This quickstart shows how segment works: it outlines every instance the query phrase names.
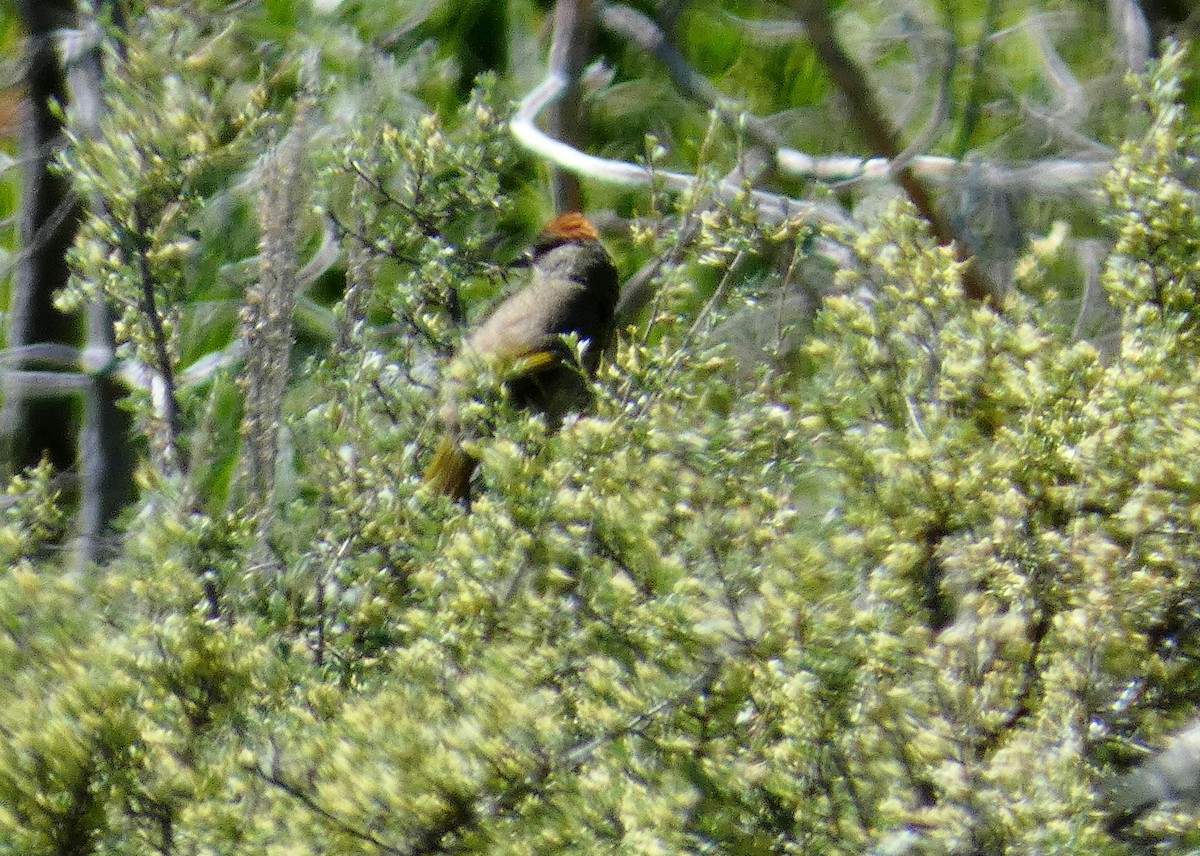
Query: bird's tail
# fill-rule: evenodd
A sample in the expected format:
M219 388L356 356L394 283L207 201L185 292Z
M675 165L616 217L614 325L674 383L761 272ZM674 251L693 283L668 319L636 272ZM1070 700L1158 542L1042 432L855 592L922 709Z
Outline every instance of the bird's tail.
M468 498L470 479L479 462L463 450L461 446L451 437L444 437L425 473L424 479L432 488L458 501L463 501Z

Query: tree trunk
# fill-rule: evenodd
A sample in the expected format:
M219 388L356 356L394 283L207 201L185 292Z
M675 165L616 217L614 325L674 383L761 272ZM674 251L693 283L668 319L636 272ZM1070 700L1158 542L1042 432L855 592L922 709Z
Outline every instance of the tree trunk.
M68 179L49 170L62 141L63 122L53 105L76 100L83 133L94 132L99 117L101 66L99 49L93 48L65 69L55 46L55 30L76 27L75 0L19 0L18 9L28 34L27 99L22 131L23 180L21 218L21 254L15 272L8 342L10 350L52 342L82 348L86 327L87 345L94 353L113 353L111 319L105 306L93 306L87 314L66 315L53 308L53 294L66 284L69 274L66 255L74 239L87 200L75 199ZM124 392L111 377L97 377L85 386L83 396L64 393L60 384L40 387L35 377L21 373L40 370L64 371L61 362L49 364L31 356L9 364L19 371L5 375L0 423L0 462L10 475L45 458L60 472L78 472L80 478L68 482L66 501L78 501L82 559L98 559L101 533L132 495L132 460L129 415L115 406Z

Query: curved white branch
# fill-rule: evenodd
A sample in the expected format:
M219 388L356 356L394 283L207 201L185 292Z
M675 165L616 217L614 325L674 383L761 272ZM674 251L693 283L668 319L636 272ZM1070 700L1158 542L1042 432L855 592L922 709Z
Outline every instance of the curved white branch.
M942 185L971 182L998 190L1024 190L1035 189L1041 194L1056 194L1087 193L1097 188L1103 176L1112 167L1109 159L1050 159L1022 164L999 164L994 162L974 160L960 161L949 157L925 155L914 157L906 166L923 180ZM817 157L792 149L784 148L775 153L780 170L794 177L806 177L821 181L864 180L889 180L891 173L891 162L884 158L864 158L852 156Z
M937 185L972 183L998 190L1035 190L1042 195L1083 195L1094 191L1111 165L1110 159L1050 159L1021 164L1007 164L978 160L962 161L943 156L921 155L912 158L907 167L919 177ZM656 180L667 190L686 193L698 181L693 175L663 170L651 170L643 166L589 155L547 135L534 124L539 113L558 98L566 88L566 78L552 69L544 80L522 100L510 126L518 142L528 150L570 172L597 181L625 187L646 187ZM889 181L892 177L890 160L878 157L835 156L817 157L785 146L774 152L778 169L789 176L827 182L846 181ZM749 194L762 214L775 221L793 217L853 227L853 221L836 206L793 199L779 194L754 189ZM728 179L717 186L718 197L727 199L746 192L745 186Z
M587 154L547 135L536 126L535 119L542 110L561 96L568 84L564 75L551 69L544 80L522 100L510 124L513 134L522 146L562 169L593 180L625 187L644 187L656 182L666 189L675 192L685 192L693 188L698 180L693 175L649 168L625 162L606 159ZM798 200L782 195L759 190L749 190L738 182L727 179L716 184L715 193L718 198L731 199L747 193L762 216L773 222L794 218L816 222L834 223L853 228L853 221L836 206Z

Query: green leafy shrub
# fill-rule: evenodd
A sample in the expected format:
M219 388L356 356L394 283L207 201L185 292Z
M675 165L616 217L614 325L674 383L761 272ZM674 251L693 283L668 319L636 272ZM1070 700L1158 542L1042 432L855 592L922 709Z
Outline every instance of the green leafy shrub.
M496 96L486 85L457 116L367 116L346 133L324 125L315 203L334 223L348 259L331 335L291 365L277 512L263 534L234 489L198 497L205 475L147 480L115 561L85 576L43 552L59 526L46 471L13 484L0 544L15 570L0 583L0 853L390 853L1129 852L1130 844L1107 831L1099 784L1194 710L1198 404L1193 337L1197 201L1179 177L1195 158L1196 123L1176 105L1185 55L1171 51L1140 94L1151 129L1125 148L1108 186L1116 245L1104 283L1123 313L1120 350L1107 362L1091 344L1074 341L1036 300L1037 254L1019 265L1024 281L999 309L963 300L960 264L900 205L859 235L829 234L853 253L800 358L740 371L712 329L733 312L767 312L778 276L741 277L742 266L771 251L802 260L814 237L795 223L764 224L745 198L701 212L702 191L679 202L678 222L699 221L700 240L683 247L672 229L639 232L640 252L666 258L649 321L620 342L596 379L594 408L553 432L492 389L477 406L494 429L480 444L480 481L470 513L423 488L418 474L436 435L436 365L502 284L493 238L513 205L503 191L514 169ZM126 308L123 347L163 371L180 369L177 316L188 303L187 230L231 190L225 181L269 148L265 90L250 89L236 112L184 63L178 75L116 84L130 106L65 160L85 191L108 201L76 246L76 297L102 293ZM1193 814L1151 814L1141 829L1156 842L1197 846ZM237 388L226 374L196 390L189 414L219 413ZM179 108L135 135L148 103ZM146 315L152 293L160 310L161 337Z

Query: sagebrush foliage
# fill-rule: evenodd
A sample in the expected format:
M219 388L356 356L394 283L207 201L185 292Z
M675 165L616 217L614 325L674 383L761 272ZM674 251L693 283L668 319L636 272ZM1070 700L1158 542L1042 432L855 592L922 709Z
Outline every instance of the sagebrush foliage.
M226 190L231 174L246 169L256 154L257 139L284 116L270 109L273 86L261 78L243 85L231 82L196 61L205 38L194 21L179 12L159 10L142 18L113 79L97 135L74 135L61 159L79 196L96 202L94 214L84 220L69 259L76 273L58 300L62 309L77 309L89 300L102 299L115 309L119 354L155 369L163 387L152 392L153 406L139 409L149 422L148 434L164 470L174 472L186 466L186 451L179 448L188 414L199 403L180 389L177 377L183 365L181 334L185 307L213 286L197 274L196 251L204 214Z
M1121 349L1107 364L1088 342L1074 342L1018 289L999 310L962 299L959 264L899 205L861 235L838 234L857 259L818 316L801 371L738 372L711 328L732 309L768 311L777 276L742 282L740 266L769 251L802 258L810 237L792 224L764 226L744 200L701 214L702 192L679 203L678 222L700 218L701 240L684 248L672 229L638 235L648 253L671 256L648 324L623 339L600 371L592 411L552 433L482 380L478 416L490 424L471 512L425 490L418 477L434 436L438 359L503 284L491 241L512 205L502 190L514 167L497 95L486 85L459 116L367 117L325 144L315 195L354 260L334 344L297 361L285 405L287 449L268 563L236 490L200 497L204 473L148 482L114 563L90 576L65 571L43 548L61 526L45 471L11 486L0 549L13 567L0 592L0 853L733 853L992 852L1126 853L1129 845L1106 832L1099 784L1132 758L1130 740L1153 741L1194 710L1200 429L1194 326L1197 200L1180 178L1196 155L1197 123L1176 105L1184 54L1171 51L1141 93L1151 130L1125 148L1108 186L1117 245L1104 284L1123 314ZM225 122L220 140L179 133L217 110L195 68L120 95L191 106L145 129L146 111L113 112L101 141L80 144L66 166L109 205L86 229L73 260L80 294L100 290L126 308L125 346L156 366L162 355L143 315L148 284L162 301L167 344L187 283L177 264L189 226L217 197L201 192L210 157L248 164L255 120ZM1142 824L1157 840L1200 847L1194 814L1153 815ZM227 377L195 392L199 412L234 389ZM159 148L176 154L133 174L118 149L139 164ZM1041 263L1034 253L1019 269L1032 281Z

